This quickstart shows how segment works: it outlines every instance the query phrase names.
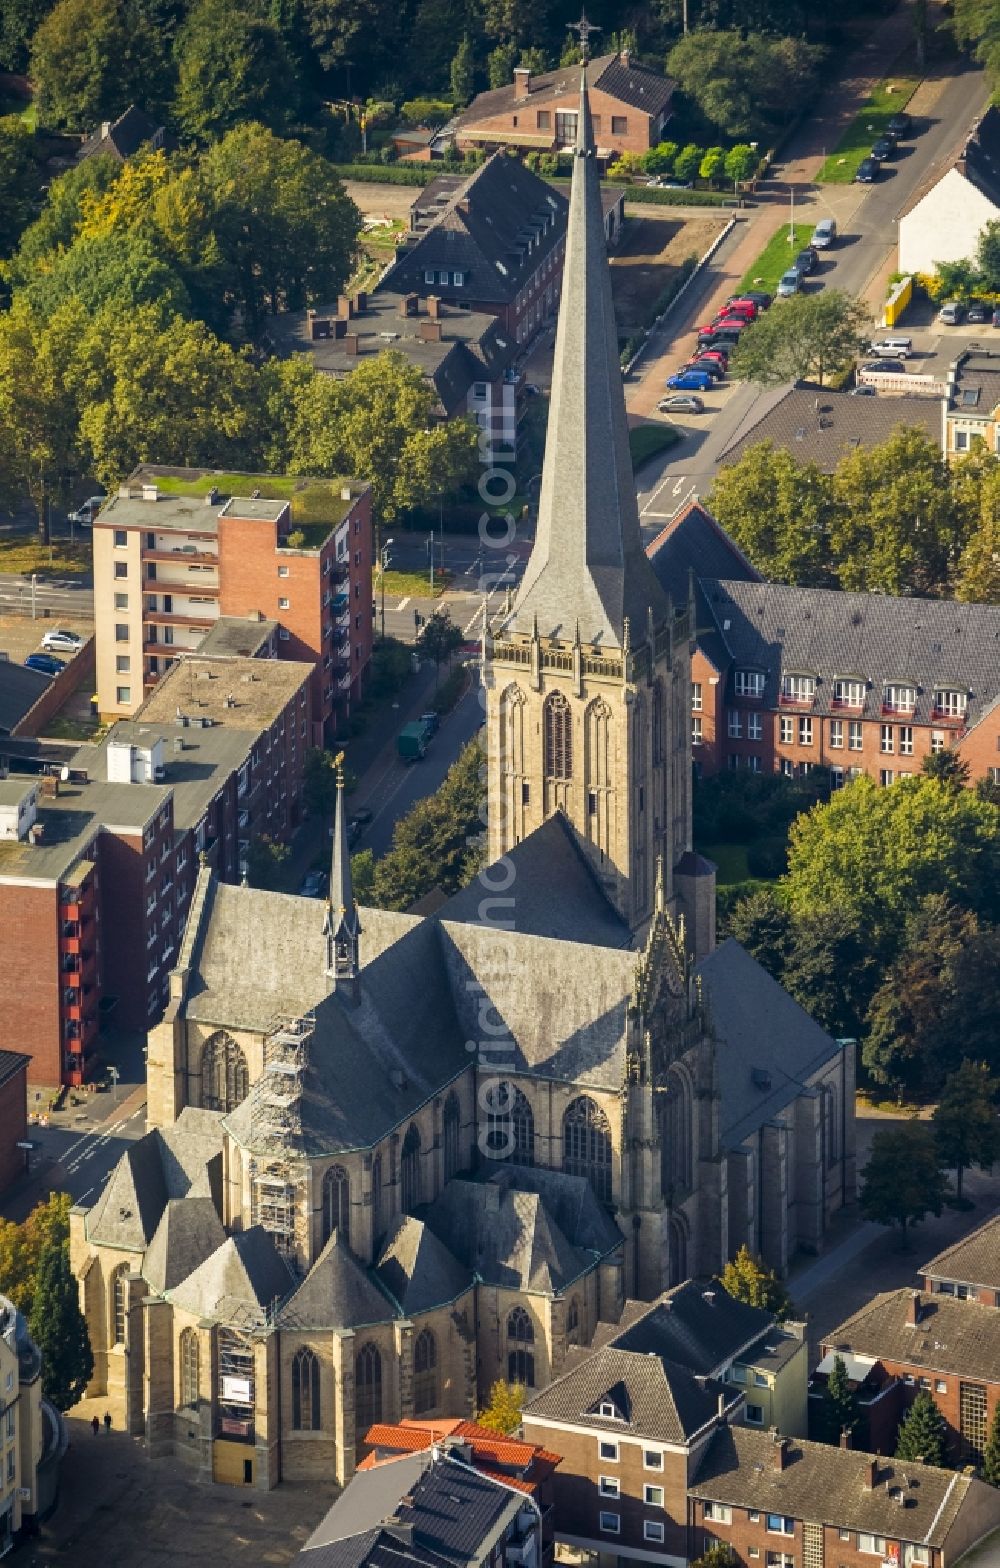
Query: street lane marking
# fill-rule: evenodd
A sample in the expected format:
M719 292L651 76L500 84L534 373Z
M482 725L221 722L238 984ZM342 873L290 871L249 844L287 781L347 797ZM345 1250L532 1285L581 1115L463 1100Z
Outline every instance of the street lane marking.
M410 602L410 596L407 596L401 601L397 607L397 613L405 609Z

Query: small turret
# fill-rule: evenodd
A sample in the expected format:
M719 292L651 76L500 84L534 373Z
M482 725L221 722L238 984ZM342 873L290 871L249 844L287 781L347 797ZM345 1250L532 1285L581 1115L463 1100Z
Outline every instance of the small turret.
M336 991L340 985L351 981L352 999L357 1001L360 964L359 955L360 921L353 893L344 789L343 752L335 760L337 786L329 893L323 929L327 944L327 979L331 991Z

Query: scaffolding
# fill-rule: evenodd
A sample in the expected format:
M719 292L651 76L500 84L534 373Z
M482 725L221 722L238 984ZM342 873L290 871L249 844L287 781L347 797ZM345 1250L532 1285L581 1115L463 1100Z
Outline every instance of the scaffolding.
M309 1255L309 1167L305 1157L305 1137L302 1115L304 1080L315 1023L312 1012L299 1016L280 1016L272 1024L264 1040L262 1072L250 1094L249 1168L251 1223L261 1225L273 1238L276 1248L293 1267L302 1266Z

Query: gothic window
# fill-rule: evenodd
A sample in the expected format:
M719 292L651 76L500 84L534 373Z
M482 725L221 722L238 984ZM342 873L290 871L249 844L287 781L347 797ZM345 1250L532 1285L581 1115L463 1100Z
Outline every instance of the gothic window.
M523 729L525 706L525 697L518 687L510 686L504 692L501 699L501 713L500 717L502 764L505 773L523 773Z
M111 1298L112 1310L113 1344L124 1344L126 1335L127 1301L127 1289L126 1276L129 1270L129 1264L121 1264L114 1271L111 1282Z
M687 1082L681 1073L672 1068L667 1079L667 1086L660 1110L661 1162L661 1183L664 1193L673 1188L688 1189L691 1184L691 1105Z
M517 1307L510 1312L507 1321L508 1370L508 1382L522 1384L528 1388L534 1387L534 1331L531 1318L523 1308Z
M546 700L544 711L544 759L545 773L548 778L559 780L569 780L572 776L572 717L569 703L561 693L555 693Z
M444 1178L447 1182L458 1173L462 1166L461 1151L461 1113L458 1097L452 1090L447 1097L444 1108L443 1121Z
M357 1438L361 1440L371 1425L382 1419L382 1370L380 1353L376 1345L367 1342L358 1353L356 1359L356 1394L355 1421Z
M372 1184L371 1188L372 1202L372 1217L373 1235L376 1239L381 1234L382 1215L382 1161L380 1155L375 1155L372 1166Z
M588 1180L596 1195L602 1202L610 1203L612 1199L612 1149L610 1127L607 1117L589 1097L581 1096L568 1107L563 1119L564 1149L563 1169L568 1174L583 1177Z
M206 1041L202 1054L202 1086L201 1103L204 1108L215 1111L232 1112L245 1098L249 1089L247 1061L242 1050L226 1031L219 1031Z
M509 1160L514 1164L529 1166L534 1165L534 1125L531 1107L525 1095L509 1082L501 1081L491 1085L488 1100L486 1149L487 1157L498 1160Z
M199 1367L200 1352L197 1332L189 1327L181 1333L179 1344L180 1378L180 1402L182 1407L190 1407L197 1406L199 1399Z
M587 789L606 788L611 780L610 738L611 734L611 710L602 699L590 704L586 712L587 760Z
M823 1090L823 1104L825 1120L825 1138L826 1160L828 1165L836 1164L838 1157L838 1130L837 1101L834 1089L829 1085L824 1085Z
M419 1416L433 1410L437 1404L437 1367L436 1342L433 1333L425 1328L414 1341L413 1388L414 1414Z
M567 1345L574 1346L579 1344L580 1334L579 1311L578 1299L574 1296L569 1303L566 1321L566 1337Z
M668 1235L668 1261L669 1285L672 1286L680 1283L687 1278L686 1252L686 1234L680 1220L675 1216L670 1219Z
M411 1124L403 1141L400 1166L401 1196L401 1208L403 1213L411 1213L421 1200L421 1141L419 1131L415 1124Z
M662 681L657 680L653 686L652 707L652 757L654 765L662 764L665 759L666 749L664 735L664 694Z
M311 1348L304 1347L295 1353L292 1363L292 1429L300 1431L319 1430L321 1422L320 1387L320 1371L319 1360Z
M335 1229L339 1231L341 1240L350 1242L350 1187L347 1172L337 1164L326 1171L323 1181L323 1239L325 1244Z

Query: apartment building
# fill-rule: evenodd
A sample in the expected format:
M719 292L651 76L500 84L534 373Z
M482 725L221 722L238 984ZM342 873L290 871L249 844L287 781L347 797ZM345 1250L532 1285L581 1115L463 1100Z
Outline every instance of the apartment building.
M104 719L132 716L179 655L195 650L220 617L263 617L278 622L278 657L312 664L312 745L331 737L362 692L372 646L371 587L372 551L370 488L354 481L275 480L272 476L232 475L144 466L107 502L93 528L98 703Z
M0 781L0 1029L7 1044L30 1055L29 1082L41 1085L82 1084L92 1067L102 1012L129 1028L147 1029L161 1013L202 854L225 881L241 881L253 839L261 835L287 839L298 819L303 761L309 744L312 666L288 661L216 656L183 658L168 669L135 719L116 722L99 745L84 745L60 774Z
M42 1394L42 1356L29 1334L24 1317L7 1297L0 1295L0 1558L8 1554L23 1536L36 1532L38 1524L50 1515L57 1501L59 1464L66 1446L62 1416Z

